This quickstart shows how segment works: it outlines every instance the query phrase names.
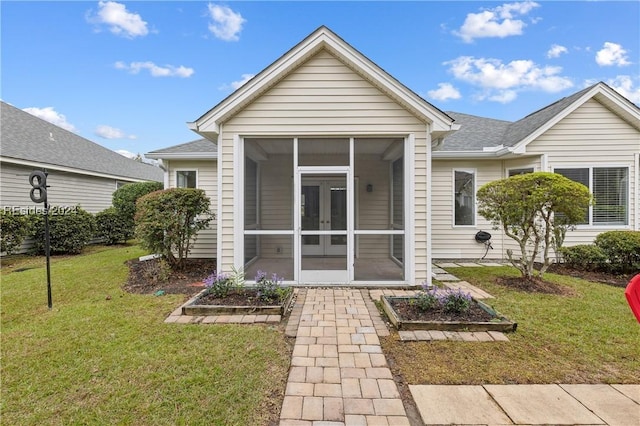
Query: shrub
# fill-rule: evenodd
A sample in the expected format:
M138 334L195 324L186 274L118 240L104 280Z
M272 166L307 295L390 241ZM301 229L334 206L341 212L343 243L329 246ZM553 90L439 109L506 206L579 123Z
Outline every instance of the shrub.
M436 287L427 287L423 285L424 291L418 292L414 301L414 302L418 309L425 311L435 308L438 304L437 289Z
M164 283L168 282L172 271L170 266L165 259L155 259L151 260L143 261L142 266L142 274L146 280L155 283Z
M594 271L602 269L605 265L607 260L607 257L600 247L591 244L589 245L579 245L568 247L562 247L560 251L566 264L575 269L582 269L590 271Z
M65 209L63 214L53 214L49 216L50 232L50 245L52 254L78 254L93 238L95 234L95 220L92 215L78 206L74 209ZM45 252L45 233L44 216L39 214L33 215L33 231L34 245L33 249L36 253L41 254Z
M597 247L599 247L606 256L608 261L606 265L611 272L621 273L630 272L634 272L640 269L640 231L610 231L599 234L596 238L594 242Z
M117 189L112 196L112 203L117 212L122 215L126 227L123 231L125 235L125 241L133 237L135 225L134 219L136 211L136 203L139 198L149 193L163 189L163 184L158 182L137 182L127 184Z
M11 254L16 250L20 248L25 238L29 234L30 228L30 222L27 216L7 210L0 210L0 251Z
M124 215L119 213L113 206L95 215L96 225L96 238L103 240L105 244L112 245L126 242L126 240L132 236L129 228L130 226Z
M142 196L137 203L137 211L135 216L136 230L136 235L141 246L146 249L164 256L173 269L179 269L183 267L199 231L206 228L213 219L213 215L210 210L210 201L205 195L204 190L188 188L174 188L158 191Z

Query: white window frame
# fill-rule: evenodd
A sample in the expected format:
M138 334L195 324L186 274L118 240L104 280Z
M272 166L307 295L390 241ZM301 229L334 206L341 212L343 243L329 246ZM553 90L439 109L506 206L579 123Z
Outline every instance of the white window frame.
M507 172L506 176L509 177L513 177L510 175L511 171L514 171L519 170L517 171L524 170L531 170L531 172L525 172L527 173L531 173L536 172L536 168L533 166L527 166L523 167L517 167L507 168Z
M178 169L174 169L174 182L175 188L179 188L178 183L178 172L195 172L196 174L196 184L195 188L200 188L199 181L199 169L197 168L176 168Z
M552 170L555 174L557 169L588 169L589 184L588 188L590 193L593 194L593 187L594 183L593 178L593 169L622 168L627 169L627 199L626 220L627 224L614 224L594 223L593 218L593 205L589 206L588 211L588 223L577 225L577 229L592 229L596 228L617 229L630 229L631 189L631 166L628 164L605 164L593 166L589 165L573 165L555 165Z
M452 210L452 228L472 228L476 227L477 219L476 215L477 211L477 199L476 195L477 189L477 169L473 168L453 168L452 171L452 198L451 202ZM456 172L462 172L469 173L473 175L473 190L472 215L473 223L469 225L456 225L456 197L456 182L455 178Z

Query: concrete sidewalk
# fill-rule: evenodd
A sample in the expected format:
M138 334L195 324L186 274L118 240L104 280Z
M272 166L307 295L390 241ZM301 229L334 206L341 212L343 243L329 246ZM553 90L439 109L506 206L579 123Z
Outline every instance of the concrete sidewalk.
M425 425L440 425L445 424L468 425L603 425L636 426L640 425L640 385L605 385L569 384L552 385L494 385L472 386L436 385L409 385L411 392Z

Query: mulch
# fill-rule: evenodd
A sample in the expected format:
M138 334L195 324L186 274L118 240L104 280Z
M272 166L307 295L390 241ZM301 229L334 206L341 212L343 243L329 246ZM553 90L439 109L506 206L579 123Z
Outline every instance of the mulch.
M548 272L560 274L574 277L618 287L626 287L629 282L634 275L633 273L627 274L613 274L601 272L573 269L564 264L552 264L547 271ZM639 271L635 273L640 273Z
M416 305L404 300L397 300L391 299L390 302L396 312L402 320L417 321L436 321L459 322L489 322L493 317L487 312L473 302L468 310L461 313L448 312L439 306L428 310L421 310Z
M204 286L202 281L214 272L216 268L216 259L187 259L185 267L179 271L167 271L162 265L159 259L154 259L142 261L135 259L126 262L129 269L129 274L127 282L123 288L130 293L145 294L154 294L160 291L169 294L184 294L188 296L194 295L202 290Z
M563 296L573 296L577 293L572 288L536 278L530 280L519 277L500 277L496 279L497 284L507 287L511 289L516 289L524 292L535 293L549 294Z

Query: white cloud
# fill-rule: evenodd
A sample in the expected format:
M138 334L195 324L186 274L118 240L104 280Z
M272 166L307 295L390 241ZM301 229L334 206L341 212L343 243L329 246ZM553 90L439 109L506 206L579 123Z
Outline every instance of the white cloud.
M632 102L636 104L640 104L640 85L634 87L633 77L626 75L619 75L613 79L607 80L607 84Z
M254 74L242 74L241 79L237 81L234 81L229 84L225 84L219 87L219 90L224 90L222 91L231 90L236 90L241 87L254 77Z
M620 44L609 42L605 42L603 48L596 53L596 62L601 66L623 66L631 64L628 59L627 52Z
M449 83L438 83L438 89L429 91L427 93L430 98L435 100L444 101L451 99L461 99L461 94L455 87Z
M51 123L66 130L77 133L77 129L71 123L67 122L66 116L62 114L55 111L53 107L38 108L36 107L29 107L22 110Z
M565 54L568 53L568 49L565 47L561 45L553 44L547 52L547 58L556 58L560 56L561 54Z
M98 125L94 133L98 136L107 139L136 139L136 135L128 135L121 130L107 125Z
M209 15L212 20L207 28L218 38L225 41L237 41L243 25L246 21L240 14L235 12L231 9L229 7L209 4L208 7Z
M454 31L454 34L462 38L463 41L469 43L477 38L498 37L502 38L515 35L521 35L526 24L522 19L513 19L517 16L525 15L540 5L532 1L523 1L525 2L507 3L492 9L488 9L477 13L471 13L467 14L465 21L458 31Z
M95 16L88 17L89 22L107 25L112 33L123 37L132 38L147 35L149 31L147 27L147 22L144 21L139 14L129 12L123 4L111 1L100 1L98 4L99 9Z
M482 88L485 92L480 98L506 103L514 100L518 91L527 90L542 90L546 92L558 92L573 86L571 80L567 77L559 75L562 71L562 67L540 66L529 60L517 60L504 64L499 59L485 58L477 58L469 56L462 56L443 64L450 66L449 70L457 79Z
M121 61L117 61L114 65L116 69L126 70L133 74L137 74L142 70L148 70L153 77L174 77L187 78L194 74L194 69L182 66L182 65L176 67L172 65L159 66L150 61L142 62L134 62L127 64Z

